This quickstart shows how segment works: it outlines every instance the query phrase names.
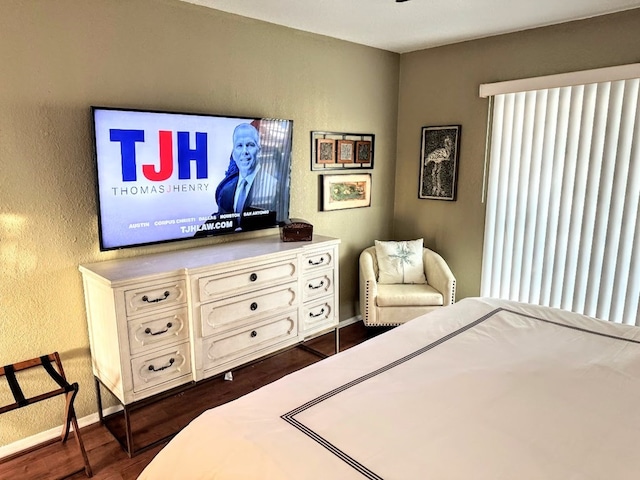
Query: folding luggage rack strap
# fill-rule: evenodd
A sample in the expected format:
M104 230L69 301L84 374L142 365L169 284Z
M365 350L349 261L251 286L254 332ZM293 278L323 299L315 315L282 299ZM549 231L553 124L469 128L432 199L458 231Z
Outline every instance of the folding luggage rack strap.
M60 439L63 444L68 438L71 427L73 425L73 432L85 466L71 473L77 473L83 470L88 478L93 475L86 451L83 444L73 404L79 389L78 383L70 384L66 379L58 351L51 354L0 367L0 377L6 377L10 389L14 398L15 402L0 407L0 414L20 408L60 395L65 395L66 402L64 423ZM55 382L59 388L29 397L25 396L15 373L25 370L41 366Z

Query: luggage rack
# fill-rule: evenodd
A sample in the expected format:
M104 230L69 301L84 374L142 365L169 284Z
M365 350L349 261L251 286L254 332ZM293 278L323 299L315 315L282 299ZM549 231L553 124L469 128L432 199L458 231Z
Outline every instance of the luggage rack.
M85 465L69 475L84 471L87 477L92 477L93 473L81 437L73 404L79 389L77 382L71 384L67 381L58 352L12 364L0 367L0 377L6 377L7 381L15 402L0 407L0 414L14 410L60 395L65 395L66 400L64 425L60 439L63 444L68 438L71 427L73 425L73 433ZM25 396L16 376L17 372L23 371L35 367L42 367L60 388L29 397Z

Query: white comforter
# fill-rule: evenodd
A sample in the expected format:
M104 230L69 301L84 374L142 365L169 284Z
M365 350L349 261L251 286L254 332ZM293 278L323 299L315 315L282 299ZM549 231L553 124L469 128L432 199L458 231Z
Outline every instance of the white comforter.
M640 328L618 325L557 310L489 299L465 299L454 305L426 315L275 382L233 402L204 413L178 434L145 469L139 479L381 479L565 479L639 479L640 469Z

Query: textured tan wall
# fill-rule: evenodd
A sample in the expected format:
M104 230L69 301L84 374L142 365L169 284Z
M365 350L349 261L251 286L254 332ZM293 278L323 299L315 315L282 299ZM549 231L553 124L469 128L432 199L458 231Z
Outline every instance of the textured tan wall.
M478 97L479 84L638 62L640 57L640 9L617 14L416 52L401 56L394 236L398 238L425 238L425 243L441 253L448 262L458 280L458 299L480 294L482 248L484 229L484 206L482 196L488 100ZM418 199L418 185L421 126L462 124L457 202Z
M294 123L291 215L312 221L316 232L341 238L341 319L353 317L357 290L357 254L375 238L390 237L393 208L399 55L241 18L173 0L2 0L0 19L0 159L2 174L0 199L0 366L56 350L61 354L68 378L81 384L76 410L81 417L96 411L79 263L228 241L229 237L104 253L98 249L94 169L92 153L90 105L99 105L179 111L292 118ZM348 131L377 134L372 207L334 212L318 212L318 172L310 172L310 130ZM53 400L0 416L0 446L62 424L62 404ZM8 403L8 389L0 383L0 404ZM33 380L36 389L43 380Z

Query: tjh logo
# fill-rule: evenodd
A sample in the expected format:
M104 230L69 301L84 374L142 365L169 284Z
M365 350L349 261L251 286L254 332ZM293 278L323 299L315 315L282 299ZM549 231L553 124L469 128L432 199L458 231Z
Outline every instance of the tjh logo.
M195 132L195 148L191 148L189 138L189 132L180 131L176 133L177 143L177 151L178 179L187 180L191 178L191 161L196 162L196 179L208 178L207 133ZM110 141L120 143L122 168L122 180L125 182L137 180L136 160L136 143L145 143L145 130L135 130L110 129ZM172 176L174 168L173 141L173 131L161 130L158 135L159 149L159 170L152 164L142 164L142 173L148 180L158 182L167 180Z

